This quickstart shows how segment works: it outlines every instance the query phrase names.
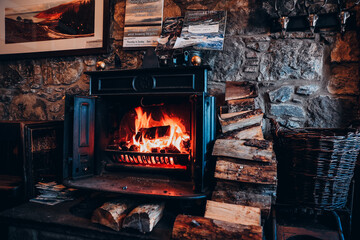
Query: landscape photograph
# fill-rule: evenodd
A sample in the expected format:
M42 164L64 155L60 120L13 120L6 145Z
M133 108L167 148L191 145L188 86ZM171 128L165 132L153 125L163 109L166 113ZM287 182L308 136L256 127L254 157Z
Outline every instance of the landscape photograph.
M59 0L55 1L50 1L45 4L39 4L19 6L14 8L5 8L5 44L43 41L61 39L66 39L86 37L90 37L94 36L95 4L95 0Z

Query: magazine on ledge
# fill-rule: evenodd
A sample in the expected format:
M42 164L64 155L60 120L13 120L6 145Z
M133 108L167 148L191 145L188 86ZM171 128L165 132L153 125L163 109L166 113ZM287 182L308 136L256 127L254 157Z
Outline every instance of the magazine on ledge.
M28 201L33 202L44 204L47 205L53 205L66 201L73 200L74 198L74 194L76 191L76 189L68 188L61 184L57 184L56 182L38 182L35 186L37 191L39 194L38 196Z

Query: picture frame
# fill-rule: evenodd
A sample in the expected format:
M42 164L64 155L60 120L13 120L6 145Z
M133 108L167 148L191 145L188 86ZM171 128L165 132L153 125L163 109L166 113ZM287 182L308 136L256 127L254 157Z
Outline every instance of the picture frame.
M8 60L25 58L58 57L80 55L99 54L108 52L109 40L109 0L0 0L0 60Z

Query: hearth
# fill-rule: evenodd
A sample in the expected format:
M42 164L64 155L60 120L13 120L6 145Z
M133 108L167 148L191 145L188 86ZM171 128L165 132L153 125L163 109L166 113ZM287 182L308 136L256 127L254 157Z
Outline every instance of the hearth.
M87 72L90 77L90 92L89 96L66 97L64 162L64 183L71 187L117 193L148 195L175 198L201 198L206 196L208 180L207 171L210 165L208 154L215 136L215 98L207 95L207 73L210 69L206 66L199 67L162 68L129 70L118 70Z

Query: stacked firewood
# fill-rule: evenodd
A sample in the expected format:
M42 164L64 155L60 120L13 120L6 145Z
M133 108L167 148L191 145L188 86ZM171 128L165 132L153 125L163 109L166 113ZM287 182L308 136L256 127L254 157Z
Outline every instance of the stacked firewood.
M248 82L227 82L225 99L228 106L221 107L219 117L222 134L214 143L213 156L217 157L215 171L216 185L211 198L207 203L204 217L199 217L180 215L176 218L173 230L173 239L262 239L262 219L266 219L269 215L272 204L275 200L277 180L277 164L272 143L264 139L261 127L264 113L259 109L255 109L255 99L257 95L256 86Z
M159 222L163 215L164 207L164 203L160 203L142 204L138 205L133 202L126 200L118 200L110 201L105 203L94 211L92 216L91 221L108 227L114 230L119 231L123 228L130 228L135 229L143 233L151 232L155 225Z

